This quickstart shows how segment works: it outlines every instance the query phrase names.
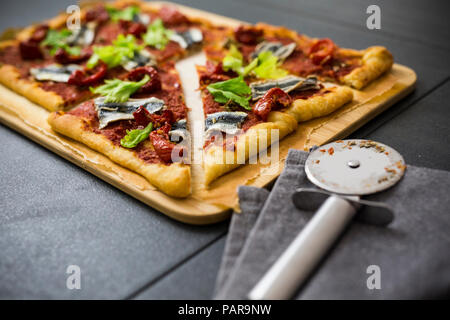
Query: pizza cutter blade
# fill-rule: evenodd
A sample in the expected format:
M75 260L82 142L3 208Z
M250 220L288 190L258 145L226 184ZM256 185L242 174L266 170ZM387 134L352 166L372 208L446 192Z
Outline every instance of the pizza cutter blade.
M275 263L266 273L249 294L249 298L253 300L268 299L289 299L303 283L314 268L354 216L361 205L370 204L368 201L360 200L359 196L379 192L394 186L402 177L406 167L403 157L395 150L383 144L368 140L341 140L323 146L312 151L305 162L305 171L308 178L315 185L331 193L307 224ZM298 189L293 196L294 205L301 208L305 207L299 199L304 201L305 197L299 197L306 189Z

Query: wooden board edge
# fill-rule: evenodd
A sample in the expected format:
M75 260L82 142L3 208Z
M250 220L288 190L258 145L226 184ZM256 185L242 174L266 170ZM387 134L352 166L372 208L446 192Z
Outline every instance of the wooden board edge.
M393 95L389 95L379 106L363 116L361 119L349 126L338 132L327 140L322 143L322 145L329 143L336 140L343 139L366 124L368 122L388 109L393 105L401 100L410 94L415 90L415 86L417 82L417 75L414 70L406 66L399 64L394 64L394 66L404 69L410 74L409 81L403 83L404 87ZM245 185L263 188L274 183L284 168L284 160L280 165L278 173L271 175L261 175L254 178L251 183ZM233 211L240 212L239 202L236 200L232 206ZM370 103L372 100L378 98L375 97L365 103ZM391 90L395 91L394 86Z
M187 214L184 210L177 211L171 210L154 200L148 197L148 195L133 187L124 183L119 177L114 177L111 172L100 170L87 162L80 156L78 157L70 152L64 152L64 146L56 147L41 137L46 135L34 128L28 125L21 119L4 110L0 106L0 122L4 124L8 127L24 135L35 142L94 175L118 189L174 219L186 223L198 225L202 225L216 223L224 220L228 218L233 208L239 211L238 203L234 203L227 207L207 203L214 209L206 213L192 214ZM414 70L399 64L394 65L408 69L414 76L414 82L396 95L391 97L387 101L380 104L380 108L376 108L364 116L362 120L355 123L339 132L334 136L328 139L326 143L330 141L343 138L353 132L400 100L413 91L417 76ZM210 12L166 1L154 1L156 2L145 3L150 6L172 5L186 11L186 14L201 17L205 17L210 19L216 17L231 24L240 24L245 22ZM262 187L266 186L274 181L279 175L279 173L271 177L257 178L253 180L254 185ZM17 124L18 120L23 125ZM283 162L281 168L285 167Z
M193 214L185 212L172 210L158 202L152 199L145 193L137 188L126 184L115 174L104 170L100 170L90 163L85 161L82 157L75 154L67 150L59 141L49 142L48 138L44 134L23 122L23 120L6 110L0 104L0 122L11 129L25 136L34 142L92 174L111 185L136 199L178 221L190 224L200 225L211 224L223 221L229 217L231 209L219 205L207 204L213 210L206 212L200 212L197 214ZM200 208L191 207L192 211ZM161 193L155 190L154 193Z
M18 117L6 111L0 109L0 122L12 129L24 135L33 141L96 176L109 184L157 210L178 221L190 224L199 225L213 224L227 219L230 215L232 209L239 211L239 206L237 202L233 203L228 207L207 203L215 209L206 213L194 214L181 211L170 210L169 208L150 198L144 193L138 189L123 183L121 179L114 175L106 171L100 170L82 159L81 156L77 156L70 152L64 152L64 146L56 147L45 139L45 135L37 130L26 124ZM365 115L362 120L354 123L350 126L339 132L334 136L329 138L327 142L334 140L343 138L359 128L413 91L417 77L415 71L403 65L395 64L400 67L407 69L413 76L411 81L399 92L380 104L381 107L375 109ZM279 175L279 172L275 175L255 178L250 185L261 187L266 186L274 181ZM282 165L280 170L285 166ZM55 140L55 143L60 143Z

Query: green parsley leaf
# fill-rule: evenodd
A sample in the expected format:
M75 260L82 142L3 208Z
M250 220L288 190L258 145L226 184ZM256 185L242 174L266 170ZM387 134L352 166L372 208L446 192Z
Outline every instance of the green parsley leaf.
M152 24L149 25L146 33L141 37L146 45L152 46L160 50L164 49L169 41L173 33L173 31L165 28L161 19L158 18L154 20Z
M278 62L278 58L269 51L265 51L258 55L258 65L253 71L257 77L264 79L276 79L281 78L289 74L287 71L278 67L279 63Z
M241 53L235 45L231 45L229 50L227 54L224 58L222 62L224 70L227 71L231 70L235 72L239 75L244 77L247 75L257 67L259 62L258 58L253 59L248 65L244 67L243 57Z
M81 53L81 48L77 46L72 47L68 46L64 46L64 50L70 55L75 56L79 56Z
M131 21L134 19L135 15L139 14L140 10L139 7L135 6L130 6L123 9L118 9L113 7L107 6L106 8L110 17L112 21L116 21L123 20Z
M257 67L259 62L258 58L254 58L243 70L242 75L245 76L251 72Z
M249 105L251 90L243 79L243 75L235 78L228 80L211 84L207 88L209 92L213 95L215 101L224 104L228 103L230 100L238 104L244 108L250 110L251 108Z
M91 92L95 94L99 94L107 98L103 102L124 102L128 100L130 96L147 83L150 79L149 75L145 75L145 77L141 81L137 82L128 81L124 81L117 79L109 80L105 80L105 84L95 88L90 88Z
M231 45L229 50L227 54L224 58L222 62L224 71L228 71L231 70L239 74L241 74L243 70L243 57L239 50L237 49L235 45Z
M88 61L86 67L91 68L95 67L100 60L104 62L108 65L108 68L112 68L118 66L125 60L133 58L136 51L142 50L143 46L138 45L134 36L130 34L125 37L122 33L114 40L112 45L100 47L95 45L93 48L94 53Z
M57 50L61 48L71 55L78 56L81 52L81 48L76 46L70 47L66 42L68 37L72 35L71 31L67 29L64 29L60 31L54 30L50 30L48 31L45 39L41 43L42 46L46 46L51 47L49 51L51 55L55 54Z
M220 82L217 82L209 85L208 87L225 91L229 91L233 92L238 95L247 95L251 94L251 90L243 79L243 77L241 76L232 79Z
M143 129L127 130L127 134L120 140L121 145L126 148L132 148L136 147L139 143L147 139L150 133L153 129L153 124L149 123L147 127Z
M137 44L136 39L133 35L129 34L126 36L122 35L124 34L119 34L117 38L113 41L113 45L117 47L126 48L131 52L142 49L143 46Z

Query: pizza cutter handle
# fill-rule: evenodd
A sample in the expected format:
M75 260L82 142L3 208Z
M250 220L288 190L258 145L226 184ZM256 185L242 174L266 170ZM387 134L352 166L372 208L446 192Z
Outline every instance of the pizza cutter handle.
M329 196L308 223L275 263L251 291L248 296L250 300L283 299L289 299L303 283L314 268L344 229L348 223L353 217L357 211L356 207L348 201L338 196Z

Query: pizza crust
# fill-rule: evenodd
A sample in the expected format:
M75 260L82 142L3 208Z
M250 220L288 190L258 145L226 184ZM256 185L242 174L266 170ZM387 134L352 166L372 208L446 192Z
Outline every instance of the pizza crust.
M237 141L235 150L226 150L221 146L214 145L206 149L203 160L204 176L205 185L209 185L214 180L228 172L244 164L243 162L256 155L262 142L264 146L268 146L276 141L271 141L271 129L279 129L279 135L278 140L280 140L297 128L299 122L306 121L315 118L325 116L341 107L353 99L353 92L350 88L334 86L328 89L330 92L307 99L298 99L294 101L288 109L282 112L278 111L270 112L267 122L258 124L247 130ZM245 155L241 156L238 161L238 155Z
M62 110L65 106L64 100L61 96L54 92L44 90L40 86L40 82L24 79L20 77L20 73L18 69L12 65L4 64L0 65L0 83L6 86L17 93L38 104L50 111ZM27 27L20 31L16 36L16 40L0 41L0 50L5 47L12 45L16 45L18 42L28 39L33 33L38 24ZM65 24L67 16L67 14L63 13L53 18L45 21L51 28L57 28Z
M312 97L307 99L296 99L286 111L286 112L295 118L299 122L307 121L316 118L328 115L341 107L353 99L353 92L350 88L334 86L328 89L330 92Z
M23 79L20 76L18 69L11 65L4 64L6 65L0 65L0 83L6 86L21 95L51 111L55 111L62 110L67 107L63 98L55 92L43 90L40 86L40 82ZM0 49L8 46L17 44L19 41L23 41L29 38L37 27L43 23L48 24L51 29L56 29L66 24L67 19L69 15L65 13L62 13L55 17L37 24L27 27L20 31L16 36L16 40L0 41ZM111 3L110 6L118 6L128 2L126 1L118 1L115 3ZM81 18L83 18L86 13L86 7L81 10Z
M268 147L276 141L271 141L271 129L279 129L278 141L296 129L298 125L296 120L291 116L282 112L274 111L269 114L267 122L261 123L254 126L247 130L243 135L239 136L235 146L235 150L226 150L221 146L214 145L206 149L203 160L204 176L205 185L209 185L214 180L228 172L244 164L249 158L257 155L260 143Z
M66 24L67 19L69 15L65 13L60 13L60 14L50 19L42 21L41 23L34 24L23 29L16 35L16 39L20 41L23 41L28 39L39 25L46 24L52 29L56 29ZM83 8L80 13L81 13L81 17L84 17L85 12L84 12Z
M56 111L62 109L64 106L64 101L62 97L57 94L53 92L44 90L40 87L38 82L30 81L20 78L20 74L14 66L10 65L2 65L0 68L0 82L4 85L32 101L44 107L50 111Z
M205 182L206 186L219 177L243 164L242 159L238 159L238 155L244 155L244 163L251 157L256 155L261 144L268 147L271 142L271 129L279 129L278 141L295 130L300 122L328 115L353 99L353 92L350 88L336 86L329 88L330 92L307 99L299 99L294 101L288 109L282 112L274 111L269 114L268 121L252 127L239 137L236 143L235 150L226 150L221 146L212 145L205 150L203 162ZM80 142L103 154L115 162L142 175L153 185L168 195L176 197L187 197L191 191L191 179L190 168L187 164L174 163L170 165L145 163L132 151L116 146L104 136L85 130L85 121L81 118L69 114L53 113L49 116L48 121L53 130ZM360 51L348 49L340 49L341 53L360 57L362 65L338 80L342 83L357 89L362 88L391 68L393 63L393 58L391 54L386 48L377 46ZM0 82L32 101L37 103L51 111L61 110L65 105L63 98L56 93L43 90L37 82L21 79L18 71L15 67L3 64L0 68ZM300 45L306 45L311 39L292 30L282 27L275 27L260 23L256 26L270 34L290 37ZM117 7L127 4L135 4L146 10L155 11L155 7L150 4L132 0L120 0L110 4ZM67 17L65 13L47 21L54 28L63 24ZM17 39L27 39L32 33L36 26L32 26L19 33ZM198 17L198 22L205 24L210 23ZM1 42L0 47L9 44ZM228 159L234 160L227 164ZM85 14L84 8L81 15Z
M370 47L363 51L362 58L362 66L357 68L353 70L348 74L338 79L343 83L357 89L361 89L387 71L390 70L393 64L393 57L391 53L384 47L380 46L373 46L375 47Z
M167 195L180 198L187 197L191 191L191 181L190 168L187 164L175 163L169 165L161 164L147 164L132 151L116 146L104 136L88 131L84 129L85 121L82 119L72 115L55 112L50 114L48 121L53 130L82 143L103 154L113 161L145 177L149 182Z

